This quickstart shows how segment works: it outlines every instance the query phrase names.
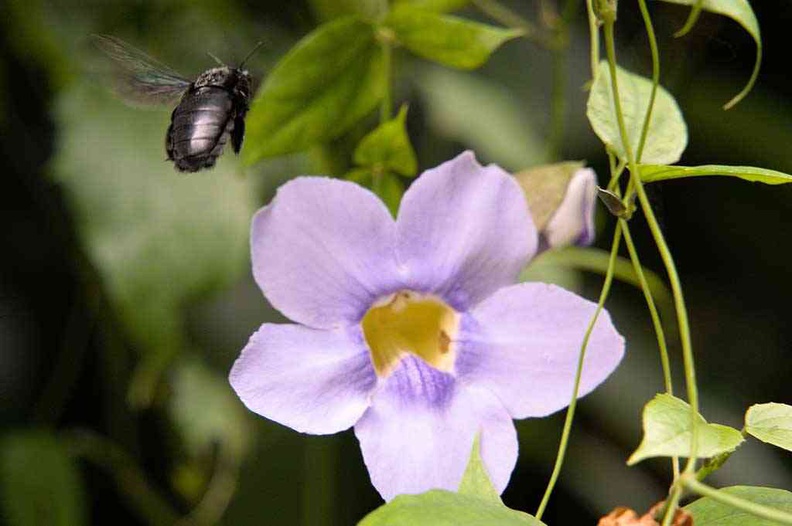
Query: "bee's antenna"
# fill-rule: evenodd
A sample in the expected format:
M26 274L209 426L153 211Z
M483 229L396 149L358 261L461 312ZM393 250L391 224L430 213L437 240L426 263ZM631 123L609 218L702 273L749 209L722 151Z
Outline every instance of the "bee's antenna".
M239 65L238 67L239 69L243 68L244 65L263 44L264 43L263 41L259 41L256 45L248 54Z
M207 51L207 55L208 55L212 58L221 66L225 66L225 62L224 64L220 59L210 52Z

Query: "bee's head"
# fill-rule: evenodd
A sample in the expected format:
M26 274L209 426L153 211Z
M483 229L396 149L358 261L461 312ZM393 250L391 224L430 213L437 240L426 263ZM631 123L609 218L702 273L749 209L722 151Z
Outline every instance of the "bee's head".
M245 98L249 98L251 94L253 81L251 76L247 70L240 67L233 69L234 83L234 89Z

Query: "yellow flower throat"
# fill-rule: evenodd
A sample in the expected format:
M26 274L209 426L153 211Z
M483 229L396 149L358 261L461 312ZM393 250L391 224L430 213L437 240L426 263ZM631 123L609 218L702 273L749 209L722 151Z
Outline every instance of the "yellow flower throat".
M455 310L436 297L405 290L395 293L375 303L366 313L361 322L363 333L369 348L373 365L378 376L382 378L387 377L395 368L403 357L409 353L417 356L436 369L446 372L453 372L455 357L455 340L459 325L460 316Z

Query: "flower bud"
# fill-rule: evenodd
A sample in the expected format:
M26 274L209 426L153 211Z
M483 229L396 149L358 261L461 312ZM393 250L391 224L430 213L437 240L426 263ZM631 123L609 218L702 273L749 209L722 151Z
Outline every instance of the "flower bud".
M534 222L540 234L540 251L571 245L590 245L594 238L594 215L596 196L596 175L592 169L583 167L581 162L565 162L521 171L515 175L525 193Z

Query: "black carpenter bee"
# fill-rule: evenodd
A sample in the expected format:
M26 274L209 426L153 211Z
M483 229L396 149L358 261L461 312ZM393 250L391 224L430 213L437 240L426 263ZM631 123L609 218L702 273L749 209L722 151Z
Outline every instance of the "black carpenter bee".
M193 172L213 167L230 136L233 151L238 154L243 143L245 124L244 119L249 107L252 79L247 70L243 69L246 61L261 46L260 42L237 67L230 67L215 59L221 66L204 71L192 83L167 66L118 38L102 35L93 35L96 45L113 60L117 70L116 87L119 94L127 101L135 104L172 103L181 97L172 114L166 137L167 159L173 161L176 169L183 172Z

